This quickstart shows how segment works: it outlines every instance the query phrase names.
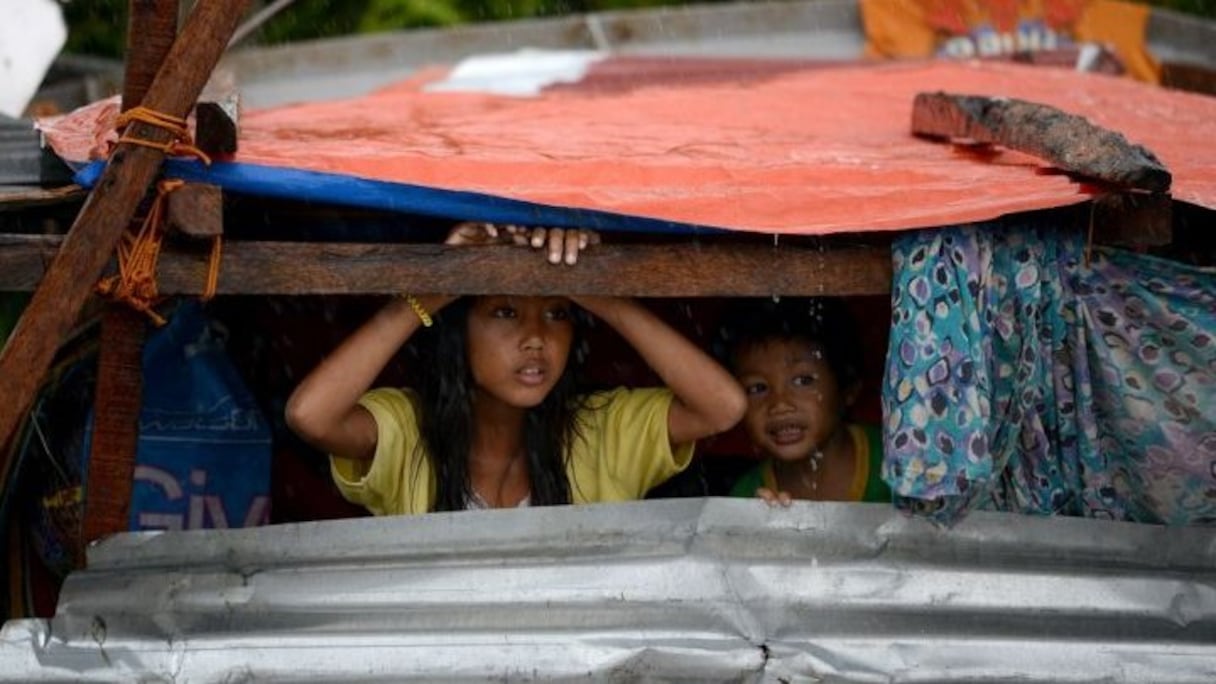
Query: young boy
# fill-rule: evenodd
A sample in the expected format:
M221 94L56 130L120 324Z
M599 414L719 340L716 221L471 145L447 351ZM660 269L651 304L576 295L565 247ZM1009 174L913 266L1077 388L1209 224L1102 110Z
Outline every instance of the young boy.
M891 492L881 478L882 448L878 428L847 423L845 417L860 393L857 343L840 302L828 299L786 299L752 305L729 326L727 363L747 394L748 404L742 424L755 450L766 459L742 477L732 489L732 496L761 498L770 504L788 505L794 499L841 501L891 501Z

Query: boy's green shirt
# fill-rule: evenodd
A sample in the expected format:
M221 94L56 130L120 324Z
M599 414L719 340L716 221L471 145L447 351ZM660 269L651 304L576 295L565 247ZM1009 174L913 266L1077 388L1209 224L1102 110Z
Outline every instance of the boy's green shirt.
M891 492L881 476L883 454L880 430L876 426L851 424L846 426L853 436L857 451L858 464L865 470L856 474L855 479L859 484L851 501L889 503L891 499ZM772 459L767 459L743 475L732 488L730 495L734 497L753 498L761 487L774 488L775 482L772 467Z

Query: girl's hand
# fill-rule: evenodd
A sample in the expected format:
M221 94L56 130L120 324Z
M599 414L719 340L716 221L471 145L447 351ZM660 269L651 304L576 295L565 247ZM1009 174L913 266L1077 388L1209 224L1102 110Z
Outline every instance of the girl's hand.
M450 232L444 243L448 245L479 245L511 243L510 237L506 231L493 224L481 222L465 222L455 226Z
M529 245L535 249L542 249L547 247L548 261L552 264L559 264L563 262L568 265L576 264L580 253L588 247L595 244L599 244L601 240L598 233L589 229L532 228L529 238Z
M555 264L565 263L569 265L575 265L582 250L601 241L598 233L587 229L534 228L512 225L499 226L494 224L466 222L456 226L449 235L444 244L457 245L511 244L521 246L529 246L535 249L546 249L548 262Z
M792 498L788 492L779 490L775 492L771 489L764 487L760 487L756 492L757 497L762 499L771 507L775 507L779 506L788 508L792 502Z

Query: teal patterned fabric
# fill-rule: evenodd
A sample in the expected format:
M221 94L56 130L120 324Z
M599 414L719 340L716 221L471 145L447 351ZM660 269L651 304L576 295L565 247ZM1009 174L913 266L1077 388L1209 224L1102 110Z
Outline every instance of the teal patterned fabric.
M1212 523L1216 516L1216 271L1111 249L1093 248L1087 266L1083 235L1024 224L923 231L899 237L894 246L893 320L883 393L885 452L883 471L899 506L948 524L975 508L1174 524Z

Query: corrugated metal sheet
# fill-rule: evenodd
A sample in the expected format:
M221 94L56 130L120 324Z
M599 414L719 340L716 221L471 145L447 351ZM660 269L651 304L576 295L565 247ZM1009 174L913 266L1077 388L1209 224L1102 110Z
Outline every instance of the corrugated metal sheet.
M526 47L556 50L597 49L624 55L704 56L817 60L856 60L862 56L864 45L859 10L855 0L798 0L775 2L742 2L645 9L473 25L442 29L402 31L240 50L226 57L224 64L236 74L246 106L256 109L290 102L358 96L407 77L424 65L453 63L472 55L513 51ZM1216 67L1216 22L1154 8L1146 35L1151 50L1161 58Z
M793 2L754 2L646 9L460 26L451 28L392 32L240 50L225 57L222 68L233 70L247 107L258 108L292 102L357 96L407 77L425 65L453 63L471 55L512 51L527 47L555 50L604 50L620 54L778 57L851 60L860 56L864 45L857 5L853 0L817 0Z
M71 181L71 174L65 165L54 155L43 149L41 135L34 127L32 120L24 119L15 119L0 115L0 186L14 185L63 184Z
M877 505L798 503L788 509L769 509L757 500L685 500L565 508L475 512L326 522L234 531L120 535L90 549L90 570L69 577L54 620L9 622L0 639L0 681L340 682L570 680L785 682L1216 682L1216 530L979 513L952 530L940 530Z
M1150 49L1158 60L1181 62L1216 67L1216 22L1192 15L1153 8L1147 31L1147 39Z

